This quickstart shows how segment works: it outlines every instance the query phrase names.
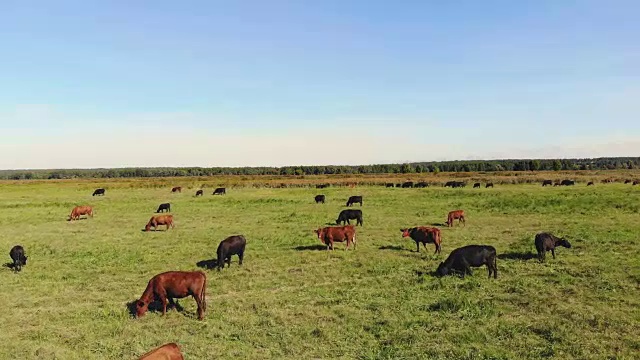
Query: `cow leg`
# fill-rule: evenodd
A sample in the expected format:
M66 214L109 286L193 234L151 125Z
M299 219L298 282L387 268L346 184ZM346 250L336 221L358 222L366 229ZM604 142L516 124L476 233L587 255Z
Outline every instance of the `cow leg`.
M417 250L415 251L419 253L420 251L420 249L419 244L420 244L417 240L416 242Z
M177 305L173 298L169 297L167 298L168 300L168 304L169 308L173 308L176 309L177 307Z
M166 314L167 306L167 299L165 294L160 294L160 296L159 297L162 304L162 315L164 315Z
M350 221L348 218L346 221L348 225L350 225Z
M238 254L239 258L239 265L241 266L243 264L243 260L244 252L241 252Z
M225 260L228 266L229 267L230 267L231 261L231 255L229 255Z
M436 244L435 243L435 248L434 255L440 252L440 245Z
M552 254L553 258L554 260L555 258L555 250L553 249L551 249Z

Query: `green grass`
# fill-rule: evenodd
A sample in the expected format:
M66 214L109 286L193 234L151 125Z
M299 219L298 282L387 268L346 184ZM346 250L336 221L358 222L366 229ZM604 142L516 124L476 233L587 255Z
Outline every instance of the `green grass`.
M640 352L640 188L618 184L545 189L537 185L507 185L489 189L387 189L379 187L312 189L229 189L227 196L193 198L194 189L171 195L168 188L116 187L100 198L90 196L95 183L40 183L0 184L0 248L7 263L9 248L19 243L25 247L30 261L19 275L0 267L2 290L0 297L0 359L133 359L161 343L179 342L187 359L309 359L313 358L378 359L608 359L634 359ZM218 242L232 234L244 234L248 242L244 267L238 267L234 256L231 268L220 272L208 270L207 309L205 321L197 321L195 302L190 298L180 300L183 312L151 313L140 319L131 319L126 305L140 296L152 275L169 270L196 270L198 261L214 259ZM345 252L341 244L332 252L319 250L312 230L335 220L349 195L363 194L364 227L358 227L358 250ZM486 268L475 269L474 276L437 278L430 274L452 249L469 244L489 244L498 249L498 280L488 279ZM401 238L400 228L444 222L447 211L459 208L467 210L467 227L443 228L443 255L433 256L433 247L416 254L414 241ZM555 261L549 255L545 264L526 259L534 251L533 236L542 230L568 237L574 248L558 250ZM140 231L160 202L171 202L177 229L146 233ZM73 222L65 221L73 205L93 204L96 218ZM313 204L314 194L327 194L326 205Z

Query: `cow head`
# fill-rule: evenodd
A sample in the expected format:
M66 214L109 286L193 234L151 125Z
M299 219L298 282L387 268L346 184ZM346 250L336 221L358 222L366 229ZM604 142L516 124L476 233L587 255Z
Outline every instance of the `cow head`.
M28 258L27 256L23 256L22 259L22 265L26 265L27 263L27 258Z
M151 227L151 223L147 223L149 224L146 224L144 232L145 231L150 231Z
M146 312L148 308L148 304L141 300L138 300L136 303L136 317L142 317Z
M412 229L406 228L404 229L400 229L400 230L402 233L402 237L409 237L410 235L410 230Z
M562 246L566 248L571 248L571 244L565 239L563 238L555 245L558 246Z
M441 262L438 267L436 271L436 275L440 276L444 276L448 274L449 273L449 269L445 266L444 262Z

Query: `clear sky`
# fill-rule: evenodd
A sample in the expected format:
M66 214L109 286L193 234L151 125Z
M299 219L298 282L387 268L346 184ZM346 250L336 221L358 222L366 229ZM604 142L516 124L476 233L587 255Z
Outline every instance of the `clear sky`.
M178 1L4 0L0 4L0 169L151 166L256 166L358 164L461 159L640 156L640 1L541 0L531 1L417 1L328 0Z

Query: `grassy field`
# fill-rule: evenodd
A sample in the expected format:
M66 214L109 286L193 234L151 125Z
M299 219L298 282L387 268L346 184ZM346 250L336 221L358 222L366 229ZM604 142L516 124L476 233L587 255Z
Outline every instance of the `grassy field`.
M195 189L171 195L168 188L146 187L145 181L110 183L105 197L90 197L97 183L85 181L0 183L0 248L7 263L12 245L23 244L30 261L19 275L0 267L2 291L0 298L0 359L133 359L160 344L173 341L180 343L186 359L306 359L317 358L370 359L634 359L640 352L640 187L620 184L548 188L537 185L505 185L490 189L387 189L382 187L261 189L229 189L226 196L194 198ZM180 299L183 311L170 310L165 317L153 312L140 319L132 319L126 304L139 298L152 275L169 270L196 270L199 262L214 259L217 244L228 235L244 234L248 242L244 266L239 268L235 256L231 267L221 272L204 269L208 277L206 320L197 321L193 299ZM334 252L324 251L312 230L334 221L349 195L364 195L364 227L358 229L358 250L345 252L340 244ZM476 269L473 276L436 278L431 273L454 248L469 244L491 244L498 249L498 280L487 279L486 268ZM401 238L400 227L442 224L448 210L464 208L468 217L466 227L443 228L443 255L433 256L433 247L416 254L414 241ZM533 258L533 237L539 231L550 231L570 239L573 249L562 248L543 265ZM146 233L141 231L159 203L171 202L177 229ZM72 222L64 221L74 205L94 205L96 218ZM326 193L328 203L315 205L313 195Z

